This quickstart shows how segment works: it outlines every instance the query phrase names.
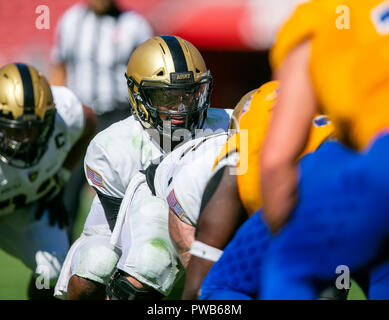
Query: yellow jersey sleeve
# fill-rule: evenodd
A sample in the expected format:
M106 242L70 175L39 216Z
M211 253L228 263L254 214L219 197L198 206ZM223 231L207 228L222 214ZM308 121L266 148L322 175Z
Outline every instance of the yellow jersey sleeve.
M273 70L276 70L282 63L285 58L292 49L305 40L311 37L315 33L319 23L318 19L322 16L323 12L320 13L321 0L313 0L298 6L292 14L290 18L286 21L277 34L276 41L270 53L270 62Z
M321 110L330 117L338 138L344 143L356 149L363 149L378 132L389 127L389 110L386 106L389 96L389 2L382 0L359 1L353 0L313 0L297 7L294 12L279 31L276 41L270 55L270 59L273 70L279 69L288 54L297 46L305 40L310 40L311 50L309 65L311 79Z

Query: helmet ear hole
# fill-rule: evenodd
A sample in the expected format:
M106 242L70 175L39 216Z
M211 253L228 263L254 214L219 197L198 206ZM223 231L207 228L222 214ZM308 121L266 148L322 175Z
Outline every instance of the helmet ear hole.
M197 68L195 69L196 73L200 73L200 70Z
M164 74L165 73L161 70L157 75L158 76L163 76Z
M140 106L138 109L138 117L143 121L147 123L149 123L150 119L150 114L145 110L144 106Z
M143 105L139 103L140 102L136 99L133 86L131 87L130 87L128 91L129 95L129 101L131 108L132 112L137 115L137 116L141 121L146 122L148 121L148 114L145 109Z

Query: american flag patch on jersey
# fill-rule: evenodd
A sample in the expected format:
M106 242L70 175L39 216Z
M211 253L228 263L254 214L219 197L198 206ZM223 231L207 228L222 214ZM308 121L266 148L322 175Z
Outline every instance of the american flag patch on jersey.
M177 216L181 219L185 213L183 209L177 200L174 191L174 189L172 189L167 198L167 201L170 208Z
M88 179L90 179L93 184L99 187L104 188L103 181L103 179L101 175L95 171L88 167L90 166L86 165L86 171Z

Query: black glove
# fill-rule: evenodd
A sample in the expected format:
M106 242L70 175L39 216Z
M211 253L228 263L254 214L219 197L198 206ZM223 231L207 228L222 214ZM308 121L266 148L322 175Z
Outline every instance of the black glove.
M60 230L69 225L68 217L68 213L63 201L64 190L63 189L56 195L48 199L42 199L39 204L35 217L38 221L41 219L46 209L49 213L49 222L50 226L54 226L57 222Z

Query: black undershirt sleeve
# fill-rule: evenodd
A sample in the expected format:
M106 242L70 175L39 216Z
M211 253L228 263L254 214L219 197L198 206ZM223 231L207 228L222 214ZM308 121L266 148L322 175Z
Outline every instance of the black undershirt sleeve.
M104 210L106 218L108 222L111 231L113 231L117 218L121 203L124 198L118 198L106 195L102 193L95 188L94 188L99 198ZM154 196L155 195L154 178L158 164L150 164L148 168L141 172L145 174L147 183Z
M204 192L203 195L201 203L200 212L201 213L210 200L217 189L223 176L224 171L226 167L227 166L224 166L216 172L213 176L208 183Z
M155 164L151 163L147 168L146 170L141 170L141 171L144 175L145 173L146 181L150 190L155 197L156 194L154 180L157 168L159 164Z
M118 198L106 195L102 193L95 188L94 188L99 198L104 210L106 218L108 222L111 231L113 231L117 218L120 206L123 199L124 198Z

